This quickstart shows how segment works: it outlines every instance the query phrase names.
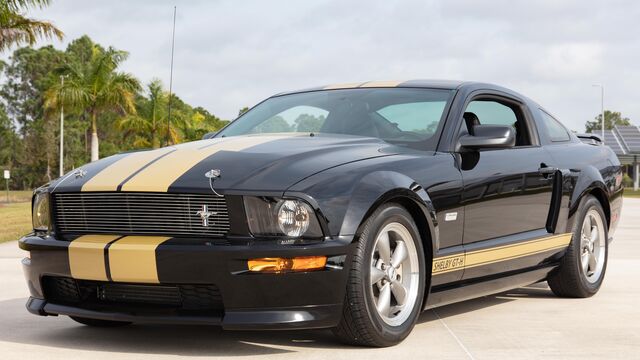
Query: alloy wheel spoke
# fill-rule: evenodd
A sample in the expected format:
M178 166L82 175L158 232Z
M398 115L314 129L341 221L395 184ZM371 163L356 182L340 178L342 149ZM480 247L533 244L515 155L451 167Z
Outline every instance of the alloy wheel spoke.
M379 235L378 241L376 246L379 254L384 264L389 264L391 259L390 241L388 232L384 232Z
M591 216L586 216L583 226L582 230L582 234L585 238L586 239L590 239L591 237L591 231L592 227Z
M403 284L398 281L395 281L391 283L391 290L399 306L404 305L406 300L407 294L407 290L404 286Z
M597 265L597 261L596 257L594 253L589 253L588 265L590 272L590 273L594 273L596 271Z
M391 288L389 283L386 283L381 289L379 294L377 303L376 307L379 313L383 316L389 316L390 312L391 302Z
M398 268L406 259L408 255L407 249L405 244L403 241L399 241L396 243L396 247L394 250L391 260L391 264L393 267Z
M597 244L597 239L598 241L599 234L598 230L596 226L593 226L591 229L591 233L590 240L592 243Z
M370 284L373 285L375 284L381 280L385 277L385 272L382 270L374 266L371 267L370 278Z
M585 275L588 275L589 265L589 258L590 256L588 251L584 250L581 256L581 264Z

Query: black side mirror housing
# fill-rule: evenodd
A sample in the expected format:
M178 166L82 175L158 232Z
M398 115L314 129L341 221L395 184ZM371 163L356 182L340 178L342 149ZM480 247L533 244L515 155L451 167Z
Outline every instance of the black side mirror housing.
M217 131L213 132L206 133L204 136L203 134L202 140L210 139L214 137L217 133Z
M515 130L512 126L504 125L475 125L473 129L474 136L469 134L461 136L459 140L459 147L463 149L468 149L475 150L492 148L490 149L510 148L515 146L516 137Z

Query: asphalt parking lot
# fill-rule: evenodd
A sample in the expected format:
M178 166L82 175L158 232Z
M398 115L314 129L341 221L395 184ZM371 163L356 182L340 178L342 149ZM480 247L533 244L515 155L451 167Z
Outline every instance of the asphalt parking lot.
M84 358L113 360L135 358L204 357L278 359L336 359L385 358L441 359L552 358L565 359L640 358L640 242L640 199L625 199L621 223L611 247L605 282L599 294L589 299L560 299L555 297L545 284L535 284L528 287L447 306L424 313L410 337L400 345L384 349L350 348L336 343L329 331L275 332L227 332L214 327L140 325L111 329L95 329L82 326L65 317L39 317L31 315L24 308L27 292L20 266L22 253L14 242L0 244L0 359L67 359Z

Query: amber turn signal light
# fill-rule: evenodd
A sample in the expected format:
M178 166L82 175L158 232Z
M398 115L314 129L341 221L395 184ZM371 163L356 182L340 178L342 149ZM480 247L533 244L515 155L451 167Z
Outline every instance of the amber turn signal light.
M248 260L248 270L254 272L269 272L274 273L289 272L306 271L323 269L326 264L327 256L305 256L307 257L284 258L266 258L252 259Z

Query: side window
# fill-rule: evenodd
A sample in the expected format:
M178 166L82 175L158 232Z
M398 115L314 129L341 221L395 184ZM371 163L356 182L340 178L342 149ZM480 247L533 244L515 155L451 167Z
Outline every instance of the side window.
M310 106L296 106L287 109L273 116L253 129L251 133L270 133L293 132L318 132L324 123L328 114L326 110Z
M542 117L543 123L548 136L552 142L562 142L570 140L570 136L568 132L564 126L558 121L550 115L544 111L540 110Z
M516 146L528 146L532 144L526 123L519 107L511 106L501 102L493 100L473 100L468 105L465 111L464 116L465 124L469 133L473 133L472 127L475 125L505 125L512 126L516 133Z

